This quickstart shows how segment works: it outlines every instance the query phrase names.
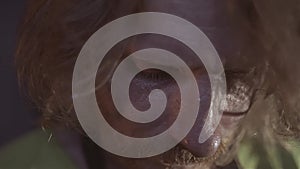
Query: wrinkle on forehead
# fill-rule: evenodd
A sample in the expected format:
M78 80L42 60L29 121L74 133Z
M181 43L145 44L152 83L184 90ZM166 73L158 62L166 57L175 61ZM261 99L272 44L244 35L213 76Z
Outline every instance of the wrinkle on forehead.
M207 1L201 0L190 0L186 1L178 0L165 0L163 1L159 0L155 0L147 1L149 0L144 0L141 6L143 11L152 11L163 12L173 14L186 19L198 26L205 27L212 27L216 26L221 23L219 21L215 23L216 19L219 20L221 16L225 16L223 12L226 12L223 10L216 10L216 8L221 8L225 7L225 3L221 2L217 2L214 0Z
M223 1L211 0L207 1L203 0L160 0L119 0L115 2L116 7L112 8L112 13L117 14L115 19L126 15L138 12L160 12L172 14L185 19L192 23L198 27L203 31L213 44L220 55L221 59L225 61L228 56L238 56L237 54L240 49L241 40L240 35L243 30L242 29L236 30L236 29L231 22L230 18L232 14L230 13L229 8L229 1ZM139 42L141 44L148 42ZM106 17L112 17L111 15Z
M226 60L230 58L230 60L234 60L239 58L241 54L241 50L246 44L247 37L248 33L238 24L236 24L237 21L233 21L233 15L239 15L238 13L234 14L230 10L231 1L203 0L163 0L165 1L157 0L143 0L140 5L140 12L163 12L175 15L183 18L191 22L202 30L206 34L213 44L218 52L222 60Z
M259 43L254 39L258 36L254 35L255 28L251 27L250 22L254 22L254 20L249 20L244 12L249 10L247 5L241 5L244 3L234 3L234 1L224 0L226 1L210 0L162 0L115 0L115 5L110 12L117 15L110 16L112 15L105 16L111 20L130 14L140 12L160 12L172 14L185 19L192 23L202 30L210 40L216 49L222 61L226 68L241 69L241 70L248 69L252 65L256 65L257 59L262 55ZM133 46L149 43L150 39L147 40L136 42ZM248 58L253 58L254 63L250 62ZM250 45L252 50L248 50Z

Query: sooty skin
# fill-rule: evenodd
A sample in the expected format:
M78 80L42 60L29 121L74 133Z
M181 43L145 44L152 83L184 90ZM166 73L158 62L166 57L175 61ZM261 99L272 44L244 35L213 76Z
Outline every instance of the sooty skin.
M248 72L252 68L256 66L262 56L261 49L257 40L251 35L253 30L248 28L253 23L242 20L248 17L236 17L235 15L241 14L239 9L235 9L235 5L228 1L213 1L192 0L188 1L170 0L161 1L157 0L147 1L128 1L124 0L116 4L108 14L106 20L110 21L122 16L136 12L163 12L173 14L183 18L191 22L200 28L209 38L218 52L226 70L232 70L238 72ZM147 48L155 47L168 50L180 56L192 69L197 81L201 95L201 104L198 117L194 126L190 132L182 142L178 146L182 147L190 152L197 157L209 159L214 156L220 148L223 139L235 131L242 116L231 116L225 114L219 126L212 137L203 144L198 143L197 141L207 115L207 111L210 103L210 86L207 74L202 64L196 56L187 47L175 40L167 37L156 35L146 34L148 35L139 35L125 40L113 48L111 52L106 56L106 61L120 56L125 57L136 51ZM112 103L110 91L110 80L97 91L98 102L107 120L120 132L127 135L137 137L144 137L156 135L169 127L175 119L180 107L180 93L178 87L175 82L171 77L160 71L154 70L146 70L137 75L131 83L130 90L130 98L134 106L141 111L146 110L150 107L148 100L149 93L154 89L162 89L165 93L168 99L167 107L163 115L158 120L146 125L136 124L127 120L118 114L113 112L117 112ZM109 154L108 157L112 162L108 164L112 168L121 168L126 166L129 168L167 168L160 162L167 156L171 151L159 156L146 159L128 159L119 157ZM212 167L209 160L205 161L193 166L196 167ZM176 167L183 168L187 168L195 165L191 163L184 165L181 164ZM99 71L99 76L101 76L101 71Z
M230 76L226 74L228 82L239 80L240 77L244 77L262 63L264 51L258 36L259 26L252 1L242 0L205 0L108 0L82 1L77 0L55 1L40 0L42 1L30 1L17 54L18 58L19 73L28 79L25 87L29 88L30 95L43 113L43 125L51 123L50 126L61 125L81 129L72 106L71 82L74 65L79 52L86 41L93 33L107 23L125 15L141 12L162 12L172 14L186 19L201 29L208 37L216 49L224 66L226 72L235 72L241 76ZM157 47L171 51L181 57L191 69L197 80L201 97L201 105L195 125L189 133L177 147L164 154L150 158L142 159L131 159L119 157L111 154L98 147L93 150L104 155L104 159L92 163L102 163L106 160L106 169L131 169L176 168L180 169L199 168L215 168L214 161L227 144L230 140L237 129L239 123L245 112L241 112L237 115L233 115L229 112L225 112L220 124L211 138L203 144L199 144L197 141L207 115L207 110L210 103L210 87L208 76L202 63L185 45L173 39L159 35L144 34L128 38L114 46L106 56L102 65L105 69L99 69L96 81L98 87L96 92L98 104L106 120L118 131L129 136L141 137L152 136L163 131L169 127L175 119L180 107L180 93L177 85L172 77L161 71L155 70L147 70L139 73L131 83L129 92L132 104L139 110L147 110L149 106L148 95L154 89L163 89L168 99L166 110L160 118L149 124L143 125L130 122L118 114L113 105L110 92L110 80L102 80L111 78L111 73L115 68L112 63L118 63L130 54L141 49ZM31 46L27 47L29 40Z

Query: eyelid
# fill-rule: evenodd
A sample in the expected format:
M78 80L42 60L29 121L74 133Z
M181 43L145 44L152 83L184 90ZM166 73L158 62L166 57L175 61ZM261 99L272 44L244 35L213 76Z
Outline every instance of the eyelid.
M159 61L152 59L150 58L152 57L146 58L133 57L133 59L132 59L135 65L138 69L142 70L143 67L151 67L160 66L160 67L162 66L166 68L167 69L172 69L176 71L181 71L185 69L182 67L174 67L174 63L172 63L172 59L167 60L163 61Z
M142 58L134 57L133 60L134 64L138 69L142 70L142 67L145 67L150 66L151 68L151 65L163 66L167 69L171 69L175 70L179 72L182 72L180 71L185 69L182 67L176 67L172 66L175 65L171 63L172 61L171 59L167 60L166 60L163 62L159 62L155 60L151 59L151 57L144 59L146 58ZM201 70L204 70L205 68L200 64L201 65L197 64L190 63L192 64L187 64L187 65L193 73L194 72Z

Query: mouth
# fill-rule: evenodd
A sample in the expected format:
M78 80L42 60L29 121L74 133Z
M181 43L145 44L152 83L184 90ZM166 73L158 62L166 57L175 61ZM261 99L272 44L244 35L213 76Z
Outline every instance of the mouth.
M217 132L221 133L221 140L216 151L213 155L207 157L203 157L199 156L192 151L188 149L180 144L168 152L163 155L163 159L165 159L160 162L167 168L172 169L176 169L209 168L218 157L226 151L225 148L228 144L232 144L233 140L229 141L228 142L228 138L232 137L237 131L240 122L246 115L251 106L253 96L255 91L255 87L257 82L253 75L253 72L247 73L242 73L231 72L227 73L226 72L228 89L225 105L224 103L221 109L223 113L222 119L216 131ZM227 140L224 142L225 138Z
M220 153L221 155L222 151L222 148L220 147L216 153L212 156L206 157L200 157L192 153L184 147L180 145L178 145L168 152L162 155L163 157L161 161L160 162L165 166L170 169L175 169L180 168L184 169L193 168L200 168L209 167L212 163L212 162L216 160Z

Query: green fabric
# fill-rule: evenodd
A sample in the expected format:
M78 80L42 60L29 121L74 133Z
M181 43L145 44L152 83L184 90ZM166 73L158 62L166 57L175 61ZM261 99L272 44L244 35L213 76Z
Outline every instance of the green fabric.
M50 139L50 133L47 133L41 130L38 130L30 133L23 137L0 149L0 169L76 169L75 165L71 161L61 148L59 147L54 138Z
M1 149L0 150L0 169L77 169L68 157L56 142L54 138L49 139L51 133L47 133L41 130L37 130L24 136ZM237 160L242 169L300 169L300 142L291 141L282 146L278 144L264 146L256 139L247 139L242 142L239 148Z
M287 142L284 146L277 143L274 144L264 145L256 139L249 139L242 142L239 148L238 155L238 161L242 169L300 169L300 142L292 141Z

